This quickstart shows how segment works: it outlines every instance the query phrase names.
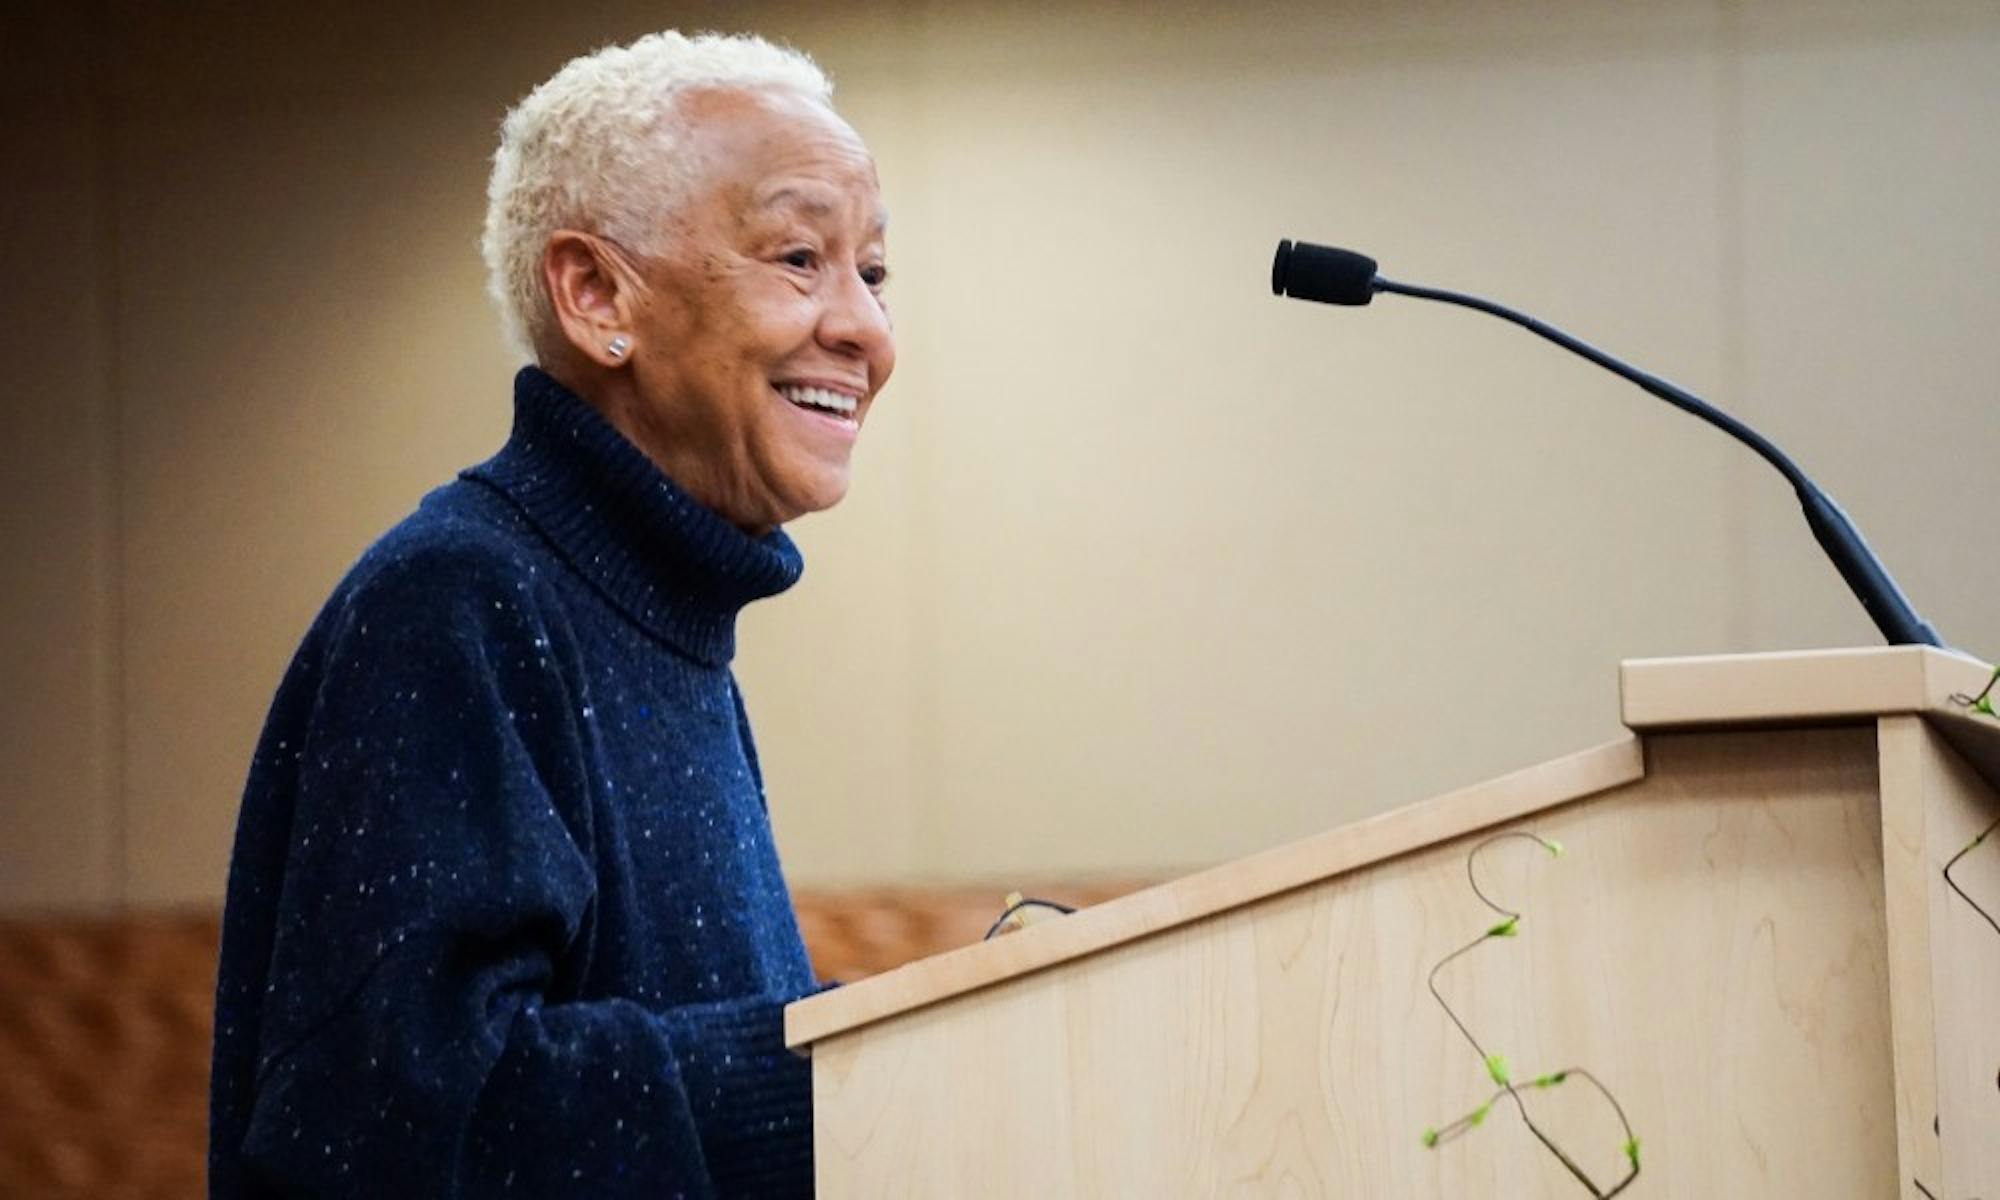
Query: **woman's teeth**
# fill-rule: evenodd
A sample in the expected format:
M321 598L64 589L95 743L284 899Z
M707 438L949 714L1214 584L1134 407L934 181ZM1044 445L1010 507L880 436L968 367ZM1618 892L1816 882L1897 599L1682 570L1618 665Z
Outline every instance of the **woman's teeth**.
M830 390L812 387L786 386L778 389L781 395L794 405L828 411L843 415L853 415L859 405L856 398Z

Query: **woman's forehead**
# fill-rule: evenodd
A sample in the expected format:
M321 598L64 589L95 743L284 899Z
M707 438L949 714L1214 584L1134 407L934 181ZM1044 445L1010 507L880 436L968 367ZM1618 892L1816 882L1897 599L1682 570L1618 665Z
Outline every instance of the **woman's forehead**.
M803 151L810 151L872 166L872 158L858 133L827 105L811 97L777 90L713 89L686 94L679 103L680 114L690 141L737 158L781 157Z
M872 174L861 188L844 188L832 182L805 178L782 178L768 181L754 192L751 205L757 212L798 215L817 222L848 216L858 203L861 207L857 215L865 216L869 222L869 231L878 235L886 230L887 210L881 203Z
M804 97L737 92L690 97L685 115L687 123L686 152L701 165L700 173L712 187L734 193L737 205L766 209L790 206L804 211L848 205L857 195L873 195L878 187L874 160L856 132L828 108Z

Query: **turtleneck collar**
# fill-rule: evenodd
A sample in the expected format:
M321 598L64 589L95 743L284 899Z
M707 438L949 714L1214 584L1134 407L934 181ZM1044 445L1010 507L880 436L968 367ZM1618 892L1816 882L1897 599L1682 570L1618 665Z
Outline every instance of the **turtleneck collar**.
M781 529L753 538L686 494L585 402L537 367L524 367L515 379L515 417L510 440L496 457L461 474L505 493L566 560L630 619L689 656L711 665L725 665L733 658L736 614L749 602L780 593L798 580L804 566L798 549Z

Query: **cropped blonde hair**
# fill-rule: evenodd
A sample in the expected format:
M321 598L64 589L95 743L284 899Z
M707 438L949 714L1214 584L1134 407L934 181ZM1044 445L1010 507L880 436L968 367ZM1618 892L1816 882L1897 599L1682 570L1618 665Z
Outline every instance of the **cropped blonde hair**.
M682 150L687 131L679 116L678 98L687 91L711 88L784 89L830 104L832 84L807 55L751 35L700 34L690 37L669 30L573 59L506 114L488 186L488 205L481 243L489 287L511 345L534 359L555 333L555 316L541 277L541 258L550 233L569 227L601 234L640 254L657 253L671 209L684 198L693 174Z

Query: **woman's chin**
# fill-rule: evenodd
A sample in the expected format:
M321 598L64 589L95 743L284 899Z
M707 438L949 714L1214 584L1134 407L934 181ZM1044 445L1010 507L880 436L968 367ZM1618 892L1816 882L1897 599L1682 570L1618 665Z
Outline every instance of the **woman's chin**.
M837 470L827 469L806 488L802 490L797 499L796 516L827 510L838 504L847 495L850 479L849 472L843 467Z
M746 528L764 528L787 523L798 518L833 507L845 497L849 487L850 473L845 463L813 461L786 472L784 478L768 491L764 511L756 523L737 521Z

